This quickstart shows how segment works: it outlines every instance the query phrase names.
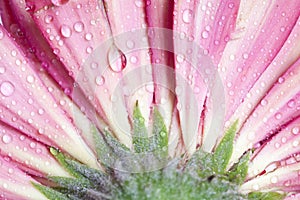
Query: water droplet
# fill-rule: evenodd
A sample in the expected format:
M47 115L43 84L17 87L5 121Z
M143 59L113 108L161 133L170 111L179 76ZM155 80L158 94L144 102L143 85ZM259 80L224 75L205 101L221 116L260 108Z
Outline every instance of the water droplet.
M207 31L203 31L202 34L202 38L206 39L207 38L209 37L209 33Z
M80 22L76 22L73 27L75 31L79 33L83 31L84 27L84 24L83 23L79 21Z
M135 5L140 8L145 6L145 4L143 0L135 0Z
M134 48L135 43L131 40L128 40L126 43L126 44L129 50L130 49Z
M64 4L68 3L69 0L51 0L52 3L57 6L60 6Z
M295 102L293 99L289 101L288 102L287 104L289 108L293 108L295 106Z
M85 36L85 39L88 41L92 40L93 36L91 33L87 33Z
M4 83L3 81L0 87L0 91L2 94L3 95L7 97L11 96L14 92L15 91L15 87L14 86L11 82L5 81Z
M182 63L183 62L185 58L184 55L180 54L179 53L176 57L176 59L178 63Z
M6 73L4 72L6 71L5 67L0 66L0 74Z
M188 23L190 23L192 21L193 17L193 11L189 9L185 9L187 10L184 10L182 16L183 22Z
M228 4L228 7L232 9L233 7L234 9L234 2L233 4L232 2Z
M108 56L108 61L112 70L116 72L121 72L125 67L127 63L126 62L126 58L122 51L119 49L114 45L112 45L109 51Z
M295 135L297 135L299 132L299 127L295 127L292 129L292 133Z
M164 131L161 131L160 134L161 137L164 137L168 134Z
M100 86L104 84L105 82L105 80L103 76L97 76L95 80L96 84Z
M281 113L277 113L276 112L275 117L277 120L281 119L282 115Z
M280 84L284 82L286 80L282 77L281 76L278 80L279 85Z
M276 184L278 182L278 178L275 176L273 176L270 181L272 182L270 183Z
M48 24L52 22L53 21L53 17L50 15L46 15L44 18L45 23Z
M8 144L12 141L12 137L10 135L6 134L5 133L2 137L2 139L3 143Z
M230 60L234 61L233 60L235 59L235 55L230 55L229 59L230 57Z
M249 55L246 53L244 53L243 56L244 59L248 59Z
M130 58L130 62L134 64L137 63L137 57L135 56L131 56Z
M65 25L62 25L61 28L61 30L60 30L63 37L68 38L71 36L72 32L72 31L69 26Z
M28 78L26 79L28 83L33 83L35 79L33 76L30 75L26 77Z

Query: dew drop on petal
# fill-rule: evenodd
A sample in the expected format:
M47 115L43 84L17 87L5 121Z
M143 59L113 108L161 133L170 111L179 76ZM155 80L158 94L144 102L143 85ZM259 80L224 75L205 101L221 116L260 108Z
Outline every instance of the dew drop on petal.
M176 59L178 63L182 63L183 62L185 58L184 55L180 54L179 53L176 57Z
M103 76L97 76L95 80L96 84L100 86L104 84L105 82L105 80Z
M292 127L292 132L295 136L296 135L299 133L299 127L295 127L293 129Z
M135 0L135 5L140 8L145 6L144 0Z
M202 35L202 38L207 39L209 37L209 33L207 31L203 31L201 35Z
M3 143L8 144L12 141L12 137L10 135L6 134L5 133L2 137L2 139Z
M12 95L14 93L15 89L14 85L10 82L9 81L5 81L1 83L0 87L0 91L2 95L8 97Z
M68 38L71 36L72 32L72 31L69 26L65 25L62 25L60 30L63 37Z
M49 15L46 15L44 18L45 23L48 24L52 22L53 20L53 16Z
M296 103L295 104L295 100L291 99L293 100L288 101L287 105L288 105L289 108L293 108L294 107Z
M6 68L1 66L0 67L0 74L4 74L6 70Z
M108 55L108 61L111 69L115 72L121 72L125 67L127 63L126 58L122 51L119 49L114 45L110 48Z
M134 64L137 63L137 57L135 56L131 56L130 58L130 62Z
M131 40L129 40L126 42L126 46L129 48L127 49L130 49L134 48L135 43Z
M193 11L189 9L185 9L187 10L184 10L182 16L183 22L188 23L190 23L192 21L193 17Z
M33 76L29 75L28 75L26 79L28 83L33 83L35 79L34 78Z
M92 40L93 36L91 33L87 33L85 36L85 39L88 41Z
M68 3L69 0L51 0L52 3L57 6L60 6L64 4Z
M84 24L81 22L79 21L75 23L73 27L75 31L79 33L83 31L84 27Z

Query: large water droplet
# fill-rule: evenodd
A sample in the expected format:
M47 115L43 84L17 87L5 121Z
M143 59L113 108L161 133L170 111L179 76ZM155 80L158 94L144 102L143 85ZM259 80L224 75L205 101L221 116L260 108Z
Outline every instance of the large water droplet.
M69 38L71 36L72 32L72 31L69 26L65 25L62 25L61 28L61 33L63 37Z
M113 71L117 72L121 72L125 67L127 63L126 58L122 51L119 49L114 45L112 45L109 51L108 56L108 61L110 66Z
M52 3L57 6L60 6L67 3L69 0L51 0Z
M207 31L203 31L202 34L202 38L207 39L209 37L209 33Z
M4 134L2 137L2 139L3 143L8 144L12 141L12 137L8 134Z
M10 82L9 81L5 81L1 83L0 90L1 94L7 97L12 95L14 93L15 89L14 85Z
M79 33L83 31L84 27L84 24L83 23L79 21L80 22L77 22L75 23L73 28L74 28L75 31Z
M183 22L188 23L190 23L192 21L193 17L193 11L189 9L185 9L187 10L184 10L182 16Z

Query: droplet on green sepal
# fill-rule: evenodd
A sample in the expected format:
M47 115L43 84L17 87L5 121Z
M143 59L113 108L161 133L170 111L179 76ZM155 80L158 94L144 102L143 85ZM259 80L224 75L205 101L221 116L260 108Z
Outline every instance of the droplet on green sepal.
M237 128L238 120L233 123L233 124L226 132L224 136L219 144L216 148L213 154L214 169L216 173L220 173L221 174L225 172L230 159L233 151L233 145L234 139L236 132Z

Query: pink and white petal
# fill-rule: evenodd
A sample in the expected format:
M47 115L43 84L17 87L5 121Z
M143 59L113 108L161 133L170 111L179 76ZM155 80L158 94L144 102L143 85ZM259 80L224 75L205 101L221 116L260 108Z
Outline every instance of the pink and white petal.
M257 150L257 152L251 160L252 160L248 170L248 178L252 178L259 174L263 173L267 173L275 168L272 167L276 167L276 163L280 163L283 159L284 160L297 153L300 152L300 116L298 118L289 123L287 126L282 128L282 130L263 146ZM298 101L300 101L299 97ZM300 93L299 96L300 97Z
M283 0L275 1L269 0L267 1L242 1L239 10L235 34L231 34L231 39L228 43L223 53L219 66L220 73L224 80L226 100L226 119L227 121L237 108L243 101L249 91L261 75L271 63L277 55L290 34L298 19L300 11L300 1L287 1Z
M107 0L109 1L105 1L105 9L113 36L113 44L123 53L126 58L130 58L135 57L139 62L131 62L131 58L127 60L126 66L123 71L121 82L124 86L130 85L134 82L137 83L135 91L130 91L130 98L125 98L127 110L130 116L133 112L133 108L138 100L139 106L142 114L145 119L145 124L149 124L149 122L153 100L153 89L148 88L154 88L153 83L152 73L147 72L148 68L152 72L151 59L149 55L149 46L148 37L154 36L150 29L147 34L146 7L146 1L126 0L128 1ZM130 50L123 44L137 39L131 37L137 33L138 33L138 40L145 40L143 48L135 43L135 47ZM126 79L126 76L131 73L135 73L135 80ZM111 62L110 65L112 67Z
M92 166L96 167L96 159L90 149L86 145L80 136L72 121L65 113L61 106L57 105L53 97L34 70L31 66L33 63L28 62L20 50L15 45L12 38L10 38L4 29L0 27L3 34L0 46L1 58L0 62L3 67L0 85L1 98L0 107L9 109L16 119L20 119L34 128L35 132L29 132L30 136L34 138L43 138L47 141L51 141L57 147L69 153L79 160ZM14 119L11 121L7 121L8 124L15 125Z
M77 83L78 86L83 90L85 95L92 103L96 110L114 131L122 142L129 146L131 138L128 134L130 131L130 126L128 122L128 116L126 113L126 107L122 104L118 105L120 110L117 112L113 109L115 98L113 95L118 84L123 75L119 72L113 71L109 65L108 55L110 50L114 50L110 30L103 7L102 2L94 0L86 0L79 3L72 1L60 6L55 6L51 4L37 11L33 14L35 21L54 50L59 55L61 60ZM53 17L51 23L46 23L44 19L49 16ZM115 119L115 113L118 113L118 119ZM60 38L59 41L50 38ZM75 93L72 98L77 98ZM35 3L35 1L30 1L30 3Z
M173 18L173 13L169 10L173 10L174 2L167 0L155 0L146 2L146 22L148 26L148 30L149 36L148 38L150 46L153 79L154 85L154 104L159 105L158 109L163 115L164 121L167 127L171 126L172 115L174 107L175 96L174 92L175 88L174 84L175 76L161 69L163 68L170 68L169 71L174 70L174 59L172 34L172 30L173 20L165 20Z
M27 175L22 171L17 168L16 167L16 166L7 161L1 157L0 158L0 167L1 171L0 176L0 198L3 199L11 199L26 200L30 199L35 200L46 200L48 199L31 184L34 183L38 184L34 179Z
M27 168L31 169L30 173L34 173L34 175L39 176L59 176L68 177L70 176L59 164L50 153L48 148L44 145L32 139L13 128L1 122L0 123L0 139L1 137L0 145L0 154L3 156L7 156Z
M247 193L253 191L258 191L262 192L267 191L276 191L291 192L295 192L299 191L300 187L300 180L299 176L300 162L295 163L279 167L275 170L267 174L262 175L254 178L246 182L241 186L240 191L243 193Z
M271 89L262 100L262 104L258 105L240 130L239 134L236 139L235 145L235 149L231 158L231 163L235 162L247 149L251 148L255 148L259 145L263 145L264 140L271 137L275 134L288 123L295 118L300 115L300 110L298 109L300 105L300 90L299 86L300 82L300 59L297 60L285 73L280 79Z
M280 78L285 72L289 68L299 59L300 55L300 47L296 41L300 41L300 17L299 17L293 29L288 38L275 58L262 74L257 81L250 90L243 101L231 117L229 121L232 122L239 118L239 125L238 130L242 126L247 118L251 113L256 106L260 103L263 104L267 103L261 100L264 96L277 81L282 81L282 78Z
M60 62L36 25L30 15L27 11L28 7L27 8L24 1L13 0L11 1L1 1L0 7L2 8L1 16L4 22L4 26L9 33L11 33L20 47L26 55L26 57L36 61L40 62L42 67L49 73L58 84L62 87L66 94L72 94L73 84L74 80L69 75L63 64ZM43 19L50 24L51 17Z

